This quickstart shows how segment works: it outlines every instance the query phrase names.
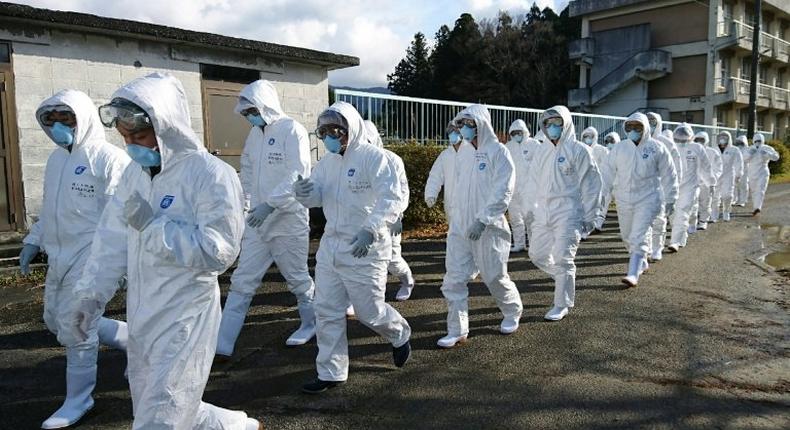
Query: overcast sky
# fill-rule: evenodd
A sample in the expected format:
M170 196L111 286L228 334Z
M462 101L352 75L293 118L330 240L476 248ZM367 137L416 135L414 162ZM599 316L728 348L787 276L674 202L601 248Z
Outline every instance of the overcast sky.
M451 27L461 13L468 12L478 19L495 17L499 9L521 14L529 9L534 1L541 7L550 6L559 13L570 0L404 0L394 1L372 0L154 0L117 1L97 0L22 0L17 3L52 9L77 11L112 17L149 22L189 29L352 55L360 58L360 66L330 73L330 83L334 85L361 87L386 86L386 76L403 56L415 32L421 31L431 38L440 25L445 24Z

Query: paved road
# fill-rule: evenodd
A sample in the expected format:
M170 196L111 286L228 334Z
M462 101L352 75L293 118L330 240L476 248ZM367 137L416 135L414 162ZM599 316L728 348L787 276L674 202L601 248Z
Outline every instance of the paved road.
M390 347L355 321L349 322L352 362L349 383L323 396L313 397L297 393L301 384L314 376L315 344L297 350L284 348L285 337L298 325L295 304L278 275L268 275L241 336L234 361L214 368L205 396L208 402L243 410L263 419L271 429L576 428L697 428L790 429L790 321L787 297L788 278L767 272L746 260L765 245L760 223L790 226L790 185L772 186L760 221L738 210L732 223L714 225L709 231L693 235L687 248L650 268L637 288L624 290L619 281L628 261L611 218L604 233L583 244L579 256L577 306L566 320L559 323L544 323L542 316L551 304L553 283L521 255L512 258L510 271L521 292L526 311L521 330L512 336L497 334L500 315L482 283L471 284L471 339L465 346L449 351L436 350L435 341L444 334L446 309L439 288L445 264L442 241L406 242L405 254L416 273L419 285L410 301L395 305L413 325L415 350L412 361L401 371L392 367ZM0 429L34 429L62 401L64 354L40 321L41 289L34 289L32 299L0 309ZM128 428L132 408L123 374L125 359L121 353L102 349L95 407L79 429ZM116 298L109 314L123 318L122 301ZM20 295L13 289L0 290L3 295ZM392 282L388 293L393 296L398 286Z

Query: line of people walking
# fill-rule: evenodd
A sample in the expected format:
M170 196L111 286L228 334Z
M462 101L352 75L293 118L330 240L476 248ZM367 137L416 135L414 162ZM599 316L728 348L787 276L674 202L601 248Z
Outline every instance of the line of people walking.
M135 428L259 430L261 422L243 412L224 409L201 401L214 358L232 356L252 300L271 264L276 264L296 302L300 323L284 344L296 348L317 338L316 378L302 386L303 393L319 394L348 380L347 314L353 312L359 321L391 343L393 364L401 368L411 359L411 326L384 298L388 273L401 280L396 300L408 300L415 286L414 275L401 254L402 221L410 196L403 160L383 147L378 130L350 104L337 101L318 116L316 133L328 153L312 167L307 129L284 113L274 85L261 79L243 88L234 111L251 123L238 174L231 167L208 153L192 129L184 87L172 74L154 73L121 86L98 110L86 94L67 89L42 102L36 113L41 128L57 145L46 165L43 210L24 241L20 264L23 275L39 251L48 254L44 321L66 350L66 397L63 405L41 424L46 429L70 427L92 408L99 343L126 351ZM439 348L451 348L469 339L468 282L481 278L503 315L499 330L505 336L517 332L523 311L520 293L508 274L508 258L527 249L531 261L555 280L554 300L544 319L563 320L575 305L576 255L581 240L601 231L611 200L615 200L621 235L631 257L623 283L636 287L640 275L666 252L678 252L686 245L688 235L707 228L707 222L729 221L732 205L743 205L750 185L755 214L759 213L769 177L767 164L779 156L757 135L752 146L722 131L711 146L709 137L684 124L665 136L659 114L634 113L621 130L609 130L601 146L597 129L586 128L578 139L569 109L558 105L543 112L535 138L521 119L510 125L508 143L500 144L486 106L474 104L461 111L447 126L448 146L434 163L425 186L425 204L434 206L442 193L448 226L444 277L441 288L448 307L446 335L436 341ZM316 256L315 280L308 271L309 228L308 208L322 208L327 221ZM103 317L104 308L125 284L127 323ZM238 260L223 310L217 277ZM126 152L106 141L103 127L115 129L125 140ZM672 232L669 244L663 247L669 221Z

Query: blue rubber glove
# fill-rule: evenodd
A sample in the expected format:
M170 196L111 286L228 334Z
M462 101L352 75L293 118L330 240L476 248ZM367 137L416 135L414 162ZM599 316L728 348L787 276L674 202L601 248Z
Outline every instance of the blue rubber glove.
M264 202L257 206L251 211L246 220L248 226L255 228L261 226L269 215L274 211L273 207Z
M479 240L486 227L487 226L478 220L476 220L474 224L469 228L467 235L469 240L475 241Z
M30 273L30 264L33 259L37 256L40 251L40 247L35 245L29 244L25 244L19 256L20 271L23 276L28 276Z
M308 179L304 179L301 175L299 175L297 181L295 181L293 185L293 189L294 195L298 198L305 198L309 197L314 187L314 183Z
M390 227L390 231L392 236L396 236L401 234L403 230L402 220L400 218Z
M143 231L150 223L153 219L153 210L147 200L146 200L137 192L134 193L125 203L124 208L124 212L128 225L138 231Z
M354 239L350 243L352 246L352 255L357 258L361 258L367 255L372 244L374 240L374 235L370 232L362 228L356 235Z

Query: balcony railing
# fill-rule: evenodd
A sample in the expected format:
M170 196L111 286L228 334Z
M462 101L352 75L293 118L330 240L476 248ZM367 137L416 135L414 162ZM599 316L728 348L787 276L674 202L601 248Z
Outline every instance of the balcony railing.
M790 105L787 103L790 102L790 89L789 89L758 83L758 97L757 102L760 106L783 110L790 110ZM733 77L723 79L721 78L715 80L715 93L720 94L729 94L732 99L737 102L748 103L751 82L750 80Z
M718 22L717 32L718 37L732 37L735 43L744 49L751 50L754 27L737 20L726 20ZM783 62L790 62L790 42L772 34L761 31L760 46L760 53L764 56L774 58Z

